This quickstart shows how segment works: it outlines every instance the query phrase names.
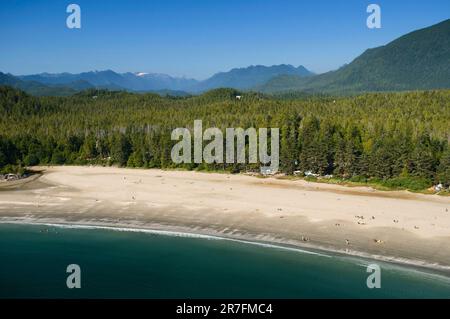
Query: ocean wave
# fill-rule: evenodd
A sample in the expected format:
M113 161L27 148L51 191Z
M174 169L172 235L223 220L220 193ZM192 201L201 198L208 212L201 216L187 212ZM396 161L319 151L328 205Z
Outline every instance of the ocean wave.
M145 233L149 234L173 237L194 238L201 239L226 241L262 247L296 252L330 258L334 256L326 254L280 244L275 244L227 237L215 235L210 235L179 231L162 230L156 229L113 226L97 225L72 224L26 221L0 221L0 224L25 224L30 225L54 227L70 229L97 229L124 232Z
M142 228L122 227L109 226L95 225L73 224L56 223L38 222L18 222L0 221L0 223L7 224L22 224L53 227L71 229L97 229L125 232L147 233L151 234L168 236L175 237L197 238L204 239L222 239L219 237L207 235L184 232L171 231L151 229Z
M337 258L351 262L365 268L371 264L382 263L383 269L388 269L392 271L410 272L411 274L424 275L435 277L438 276L450 282L450 277L437 273L426 271L425 269L432 271L437 270L449 272L450 267L437 264L428 263L423 261L406 259L402 258L378 255L374 255L363 252L350 250L342 251L317 247L321 252L311 250L290 246L286 244L269 243L228 237L216 235L201 234L184 231L162 230L158 229L100 225L72 224L61 222L62 223L48 222L39 222L21 219L13 221L9 220L0 220L0 224L21 224L54 227L72 229L89 229L93 230L97 229L104 230L124 232L144 233L148 234L165 236L212 240L225 241L257 246L261 247L288 251L328 258ZM322 252L323 251L330 252L327 254Z

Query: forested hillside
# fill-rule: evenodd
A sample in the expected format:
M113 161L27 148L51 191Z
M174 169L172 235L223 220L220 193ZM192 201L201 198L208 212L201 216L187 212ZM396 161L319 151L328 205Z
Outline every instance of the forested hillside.
M244 68L236 68L226 72L217 73L211 77L203 81L199 82L197 86L193 87L193 91L202 92L217 88L230 87L242 90L250 90L262 85L274 77L286 75L291 75L300 78L305 78L315 75L313 73L301 65L297 67L290 65L283 64L281 65L265 66L259 65L251 66Z
M265 92L296 91L317 92L337 94L346 94L358 92L364 92L441 89L450 88L450 18L435 25L409 33L383 46L367 50L349 64L342 67L340 69L308 78L303 78L292 75L285 75L273 78L263 85L259 86L258 90Z
M171 148L175 142L170 139L171 130L177 127L192 128L195 119L203 119L203 127L218 127L224 131L228 127L280 127L280 170L288 175L297 170L310 171L322 175L331 174L355 181L373 180L416 189L425 188L439 182L450 185L450 90L396 93L365 94L360 96L343 98L317 97L294 99L274 99L258 94L244 93L241 100L234 98L238 91L223 89L214 90L199 96L172 98L151 94L133 94L124 92L88 91L69 97L33 97L13 88L0 87L0 168L12 165L61 164L98 164L134 167L175 167L170 158ZM190 169L226 170L234 172L259 169L259 165L229 164L191 164L183 166Z

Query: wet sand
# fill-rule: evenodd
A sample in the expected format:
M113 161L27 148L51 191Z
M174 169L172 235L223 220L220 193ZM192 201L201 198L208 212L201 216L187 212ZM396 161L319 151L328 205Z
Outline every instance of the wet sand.
M367 257L439 268L450 273L450 198L433 195L414 194L407 192L384 192L365 187L353 187L268 178L212 173L95 167L40 167L43 171L42 176L27 179L8 187L5 181L0 186L0 221L55 223L142 228L186 232L273 243L330 250Z

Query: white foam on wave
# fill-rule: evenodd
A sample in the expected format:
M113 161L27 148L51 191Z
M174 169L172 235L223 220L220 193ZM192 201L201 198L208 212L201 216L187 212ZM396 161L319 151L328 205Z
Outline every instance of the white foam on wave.
M316 252L293 247L266 243L248 240L238 239L213 235L209 235L194 233L178 231L161 230L155 229L143 228L121 227L110 226L94 225L72 224L39 222L27 221L20 221L15 222L11 221L0 221L0 223L9 224L23 224L45 226L72 229L98 229L116 231L127 232L144 233L156 235L160 235L174 237L195 238L199 239L218 240L228 241L274 249L284 250L313 255L330 258L334 256Z
M378 255L373 255L358 251L347 251L345 255L339 256L338 258L345 261L349 261L356 264L358 267L366 268L370 265L375 264L379 265L383 271L396 272L435 280L438 278L441 282L445 282L446 284L450 284L450 277L448 276L448 272L450 272L450 267L434 263L397 257L393 257ZM443 271L447 273L445 276L442 272L437 273L436 271Z
M307 250L294 247L290 247L281 245L258 242L244 240L228 238L224 238L222 239L226 240L242 243L259 246L268 248L285 250L290 251L308 254L315 255L317 256L330 258L334 256Z
M417 275L432 277L438 277L450 282L450 277L435 273L431 273L414 267L425 267L431 269L450 270L450 267L405 259L389 257L377 255L372 255L357 251L347 251L345 254L337 250L331 250L329 254L288 246L262 242L211 235L202 234L179 231L161 230L157 229L96 225L74 224L42 222L37 222L30 220L11 221L7 220L0 220L0 224L22 224L75 229L98 229L125 232L145 233L149 234L165 236L227 241L263 247L272 249L285 250L305 254L315 255L320 257L335 258L342 260L350 261L364 268L371 264L379 262L382 263L382 268L386 270L406 272L413 273Z
M132 232L153 234L158 235L162 235L175 237L199 238L204 239L222 239L219 237L211 236L207 235L184 232L168 231L164 230L148 229L141 228L121 227L108 226L94 225L72 224L47 223L33 222L26 222L26 224L33 225L41 225L43 226L54 227L72 229L97 229L117 231L124 232Z

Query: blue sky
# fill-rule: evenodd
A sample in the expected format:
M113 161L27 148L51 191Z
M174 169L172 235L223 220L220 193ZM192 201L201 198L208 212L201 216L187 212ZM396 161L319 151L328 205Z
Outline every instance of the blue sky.
M257 64L270 65L282 63L305 66L312 71L320 73L336 68L350 61L368 48L385 44L399 36L419 28L425 27L450 18L450 0L444 0L317 0L311 1L293 0L128 0L28 0L8 0L0 3L0 71L19 75L46 72L76 72L109 69L119 72L154 72L203 79L217 72ZM366 7L371 3L380 4L382 12L382 29L368 29L366 25ZM66 24L66 6L71 3L80 4L82 29L67 29Z

